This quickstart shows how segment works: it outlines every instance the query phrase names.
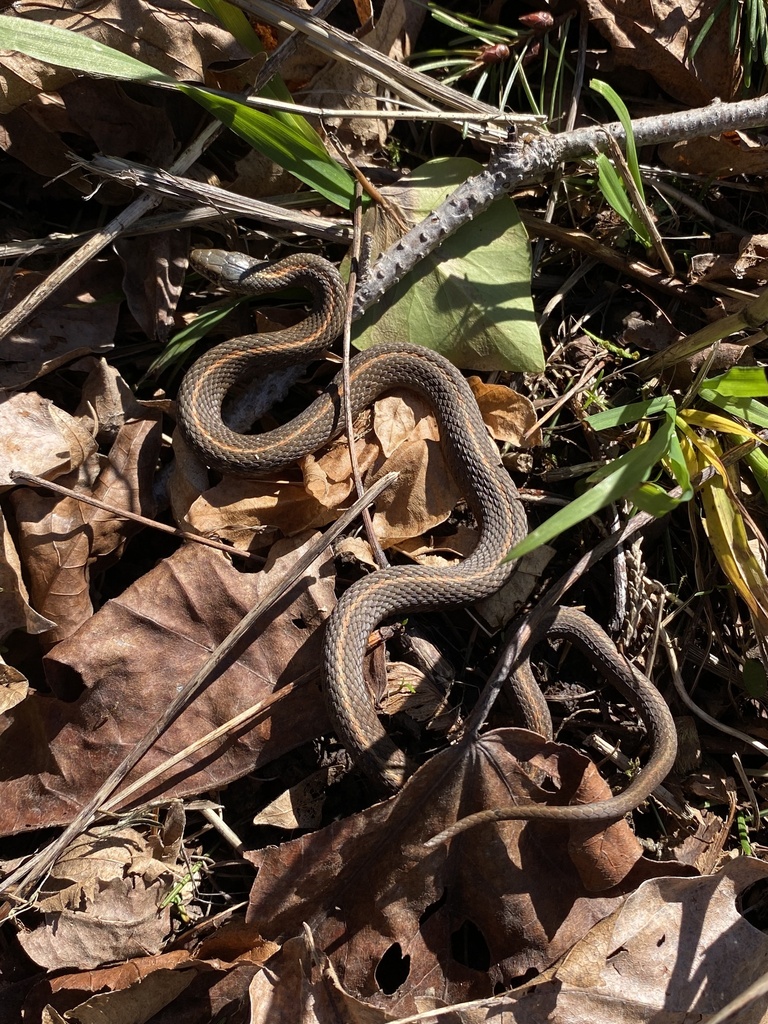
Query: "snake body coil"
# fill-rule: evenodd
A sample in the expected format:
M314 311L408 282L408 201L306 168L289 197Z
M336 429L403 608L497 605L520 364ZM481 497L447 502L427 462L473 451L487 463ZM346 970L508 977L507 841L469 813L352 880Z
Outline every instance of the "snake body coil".
M387 391L403 387L423 395L434 410L448 464L478 523L481 537L473 553L456 566L438 569L419 566L400 566L382 570L357 582L341 597L328 622L324 643L325 692L329 712L339 738L361 768L385 790L396 791L412 769L402 751L393 744L378 719L363 674L363 662L370 634L384 619L412 612L469 604L498 590L514 567L502 562L508 551L526 535L527 523L519 496L487 432L474 397L462 374L441 355L415 345L390 343L359 353L350 363L350 402L355 413ZM346 292L336 269L324 259L309 255L292 256L267 267L242 254L203 249L192 254L192 265L210 279L237 293L260 294L293 285L307 288L314 301L308 317L294 328L237 338L218 345L196 361L184 379L178 398L178 419L182 431L207 464L223 472L251 476L278 468L313 452L342 431L342 374L308 409L285 426L254 437L232 432L222 421L222 403L231 386L246 375L262 374L291 362L306 362L335 340L342 328ZM619 659L615 671L649 726L654 744L652 763L643 774L644 787L632 786L636 804L668 773L674 755L673 730L668 710L650 682ZM520 808L522 817L560 818L615 818L626 812L589 814L589 806ZM587 618L575 630L588 638L584 650L597 663L609 639ZM568 633L569 614L562 612L560 633Z

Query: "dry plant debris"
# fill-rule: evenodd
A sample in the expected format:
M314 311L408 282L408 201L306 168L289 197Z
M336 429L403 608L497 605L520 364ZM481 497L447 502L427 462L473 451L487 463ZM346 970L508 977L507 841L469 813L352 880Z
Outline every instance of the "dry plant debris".
M0 162L6 218L0 252L6 329L0 331L0 887L3 897L0 1022L356 1021L679 1022L708 1019L768 973L763 785L766 739L766 467L744 447L768 427L765 390L718 391L714 377L764 366L766 268L765 137L751 125L668 137L640 153L648 217L660 231L655 251L607 201L589 160L552 166L485 211L433 252L399 252L397 240L485 165L500 100L521 110L537 94L543 107L520 117L517 146L614 116L583 84L585 73L612 83L635 118L761 97L767 72L755 56L768 40L764 0L727 5L598 2L460 5L431 12L402 0L334 6L289 12L265 0L230 8L171 0L85 7L66 0L44 7L20 0L0 22L56 25L127 54L178 82L213 85L224 103L264 73L257 34L285 82L266 95L293 99L325 116L293 132L364 169L372 247L417 265L366 312L355 341L424 340L465 369L489 431L525 496L532 526L579 495L573 481L636 449L650 434L647 418L594 431L587 415L671 394L680 456L702 491L581 578L566 601L585 605L659 685L678 716L679 757L671 778L629 822L561 824L534 820L481 825L434 849L427 842L468 814L516 803L587 804L610 797L649 755L634 714L577 659L537 649L535 666L555 719L555 740L515 727L514 701L504 693L479 733L472 707L503 646L502 631L586 551L624 526L629 509L617 504L526 557L516 578L478 609L382 625L371 637L365 673L378 710L421 765L398 794L381 802L333 739L322 696L321 631L341 589L378 564L371 537L356 530L316 555L320 533L356 496L347 437L264 480L211 473L174 429L174 398L192 334L208 317L214 341L301 320L281 301L235 306L187 270L190 247L237 247L270 259L294 248L320 251L340 263L352 221L316 194L295 213L296 177L232 133L209 132L207 116L178 90L92 76L12 51L1 52ZM372 514L373 533L392 561L450 565L473 550L478 530L448 469L430 407L406 390L381 396L353 426L354 460L366 486L397 472ZM311 552L309 567L161 734L45 871L34 866L138 745L234 628ZM266 409L258 380L233 397L232 421L268 429L304 408L337 368L321 365L282 381ZM281 227L228 215L259 196L279 208ZM730 1019L768 1023L768 996L759 990ZM150 200L133 185L172 168ZM67 256L76 271L45 293ZM459 85L455 89L416 69L427 64ZM393 110L401 100L412 120L398 123ZM285 45L289 19L301 30Z

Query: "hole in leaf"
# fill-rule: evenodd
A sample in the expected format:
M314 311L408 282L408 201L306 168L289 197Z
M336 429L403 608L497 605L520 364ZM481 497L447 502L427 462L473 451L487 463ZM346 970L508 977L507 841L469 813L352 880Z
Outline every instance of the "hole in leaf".
M402 949L399 943L394 943L386 951L381 958L375 972L375 980L381 991L388 996L394 994L408 978L410 971L410 956L402 954Z
M474 970L485 972L489 970L491 962L490 951L484 936L477 926L471 920L466 920L451 936L451 953L454 960L462 965Z

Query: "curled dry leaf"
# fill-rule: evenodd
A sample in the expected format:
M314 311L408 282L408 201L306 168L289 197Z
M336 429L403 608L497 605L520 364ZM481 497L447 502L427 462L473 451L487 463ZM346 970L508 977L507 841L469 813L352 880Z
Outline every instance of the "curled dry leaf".
M296 1021L296 1006L303 1006L305 1010L301 1017L301 1024L318 1024L322 1022L343 1021L352 1024L384 1024L395 1019L392 1015L351 995L341 983L330 958L314 946L309 929L305 928L304 933L287 941L278 954L270 963L270 970L261 972L253 978L249 991L251 1014L248 1024L273 1024L277 1021ZM275 985L275 977L281 982Z
M469 382L485 422L492 436L497 440L520 447L527 448L538 446L542 444L541 430L536 426L537 418L533 403L526 397L503 385L484 383L479 377L469 377Z
M268 825L283 829L317 829L322 821L323 808L329 784L334 781L334 777L340 773L341 769L327 767L319 770L283 792L260 811L253 819L254 825Z
M77 469L96 449L96 443L92 435L79 420L58 409L53 403L34 393L0 395L0 448L3 468L0 472L0 487L7 488L16 485L10 476L11 470L52 478Z
M67 822L118 764L247 611L272 589L272 572L280 579L302 551L301 544L285 542L262 573L240 573L223 554L195 545L182 548L101 608L73 637L60 643L46 658L45 670L54 689L71 691L79 681L84 690L76 701L66 702L36 695L8 713L0 742L0 833L5 834ZM132 800L195 794L224 785L321 733L328 726L317 677L320 661L320 636L317 631L335 602L329 557L317 561L297 587L297 596L284 598L235 664L227 667L164 733L132 773L129 782L256 704L262 708L260 715L186 758L146 787Z
M2 512L0 510L0 641L15 630L22 630L33 635L43 633L55 627L55 623L37 612L30 605L28 592L22 576L20 560Z
M447 519L460 495L447 469L437 437L437 429L428 405L412 394L389 395L375 403L373 432L356 442L358 464L368 486L390 470L400 473L399 483L377 499L374 527L380 542L385 548L404 539L416 537ZM228 476L195 499L183 478L178 480L179 494L183 493L189 506L185 517L193 529L205 535L214 534L239 545L254 546L256 531L264 531L262 542L273 536L275 527L286 535L329 522L346 506L353 491L349 454L344 440L339 440L325 454L307 456L302 462L304 484L257 480L244 481ZM381 446L390 454L382 458ZM184 504L183 499L175 503L176 508Z
M689 873L689 869L647 861L626 823L575 827L538 821L483 826L457 838L447 847L425 851L423 843L456 819L482 809L518 802L605 798L609 792L591 763L575 751L522 730L502 730L434 755L396 797L308 836L250 856L260 870L251 894L248 918L258 922L266 936L277 940L298 933L304 921L310 921L319 947L327 951L351 994L397 1014L413 1012L437 991L446 1003L482 997L534 970L543 971L622 902L623 895L645 878L664 873ZM399 972L400 984L384 992L378 980L383 958ZM543 792L527 773L543 771L556 781L556 796ZM464 940L482 952L467 960L462 953Z
M159 955L139 957L117 965L90 971L56 976L40 983L31 993L24 1004L24 1019L33 1022L64 1019L54 1016L43 1016L48 1005L56 1015L58 1007L71 1019L78 1018L82 1021L183 1021L187 1024L207 1024L216 1019L229 1020L238 1012L247 993L250 981L260 969L260 965L243 958L235 963L197 959L183 949Z
M7 665L0 658L0 714L3 714L24 700L29 691L29 683L25 676L18 670L11 666Z
M187 870L183 863L175 864L178 847L171 858L157 837L146 838L132 828L101 827L90 830L71 844L54 866L36 905L41 916L38 925L31 929L24 927L19 934L19 942L33 961L51 970L66 968L93 969L105 963L159 952L170 930L170 905L165 903L170 890Z
M36 608L57 624L45 636L46 645L52 645L73 634L92 615L90 584L92 572L120 555L128 538L141 529L136 523L75 499L41 492L27 487L14 489L11 499L20 536L20 553ZM150 518L155 510L152 485L161 438L160 417L156 416L129 423L121 428L106 461L94 454L74 472L59 481L77 491Z

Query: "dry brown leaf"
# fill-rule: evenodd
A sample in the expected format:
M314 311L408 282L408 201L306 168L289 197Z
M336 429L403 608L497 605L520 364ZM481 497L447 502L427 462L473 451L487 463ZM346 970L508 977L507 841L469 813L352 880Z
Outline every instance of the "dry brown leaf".
M337 556L353 559L362 564L375 568L379 566L368 542L361 537L353 536L343 538L333 547Z
M208 1024L216 1018L230 1019L240 1008L247 995L249 982L261 967L244 959L235 964L195 959L187 951L180 950L160 955L140 957L115 966L50 978L36 986L26 1001L24 1020L34 1024L42 1019L45 1004L68 1012L68 1018L91 1024L118 1024L150 1021L167 1024L182 1021L186 1024Z
M458 1011L455 1020L468 1024L495 1019L510 1024L571 1024L588 1021L592 1024L689 1024L694 1020L704 1021L768 971L768 937L742 917L741 905L751 887L766 886L768 867L756 859L743 857L732 861L718 874L702 878L661 878L645 881L611 917L602 922L573 949L548 980L490 1000L474 1010ZM766 1024L768 1020L768 996L762 996L732 1018L739 1024Z
M738 54L731 54L729 42L729 10L713 0L604 0L579 0L584 16L610 43L613 67L626 66L638 71L646 71L662 89L679 101L691 106L704 105L714 99L730 100L740 78ZM692 67L688 58L692 46L707 20L717 7L717 16L702 40ZM600 70L609 70L611 62L602 60Z
M10 495L20 536L20 552L36 608L57 625L45 634L45 645L50 646L73 634L92 615L90 584L92 571L119 557L128 538L141 529L138 524L72 498L45 493L29 488L18 488ZM151 518L155 510L152 486L161 438L160 419L158 415L130 423L121 428L106 461L94 454L74 473L60 479L61 483L105 502Z
M196 497L186 471L186 462L178 468L179 482L174 508L195 531L224 538L239 546L252 548L273 538L275 527L287 535L311 526L320 526L335 518L348 502L353 488L347 442L340 440L321 456L307 456L302 462L304 486L290 482L242 480L228 476ZM460 496L445 463L434 420L427 404L414 395L402 393L381 398L374 405L373 433L392 454L383 459L380 446L369 435L356 441L358 464L368 486L383 474L394 470L401 475L397 485L384 493L377 501L373 527L383 548L420 535L447 519Z
M112 348L120 304L120 284L116 261L93 261L61 285L43 305L19 327L0 340L0 388L19 388L81 355L106 352ZM0 283L6 291L6 307L12 308L42 281L42 275L21 271L12 277L6 272L0 274Z
M268 825L284 829L317 829L322 821L322 812L329 783L333 781L339 770L328 767L321 769L285 791L263 808L253 819L254 825Z
M221 553L194 545L180 549L103 607L73 637L59 644L46 658L45 669L53 689L72 691L79 680L85 689L77 701L66 702L35 695L7 715L0 738L0 834L67 822L130 750L187 681L198 671L208 654L273 586L289 569L303 548L288 552L259 573L241 573ZM329 557L314 564L300 584L298 596L285 598L239 660L210 685L155 744L129 778L133 780L200 737L254 705L272 700L259 718L183 761L133 800L160 795L188 795L219 787L307 741L328 727L319 687L310 678L320 665L320 636L317 631L335 602ZM288 683L308 675L306 684L292 689Z
M174 314L185 282L190 244L189 231L177 230L136 237L119 239L115 246L124 268L123 289L131 314L149 338L165 344L175 325ZM153 273L147 274L147 267L153 267Z
M389 662L387 668L387 692L385 698L378 702L381 711L389 716L403 711L419 723L430 723L429 728L441 731L446 731L455 720L456 712L440 714L446 710L446 692L429 673L406 662ZM435 721L435 715L441 716Z
M6 664L0 658L0 714L4 714L25 699L29 691L29 684L27 678L18 670Z
M497 440L520 447L527 448L542 445L541 429L536 428L537 417L532 401L504 385L486 384L479 377L471 376L468 381L477 401L484 421L492 436Z
M13 471L54 478L79 467L96 450L96 443L92 435L79 421L60 410L51 402L34 393L0 395L0 448L3 458L3 469L0 475L0 487L16 486L9 474Z
M251 894L248 919L259 923L265 935L276 940L299 933L303 921L311 921L319 948L327 951L352 995L397 1014L411 1013L437 992L447 1002L482 997L534 970L543 970L611 912L642 879L663 873L690 873L677 865L653 863L642 858L642 850L623 821L607 828L591 825L593 847L581 854L586 830L550 822L510 822L482 827L456 838L448 848L424 851L424 842L459 817L491 806L550 799L528 776L527 771L545 770L557 782L557 803L566 803L578 793L589 800L607 796L607 788L590 762L570 748L549 742L522 730L502 730L484 735L478 742L439 752L413 776L398 796L308 836L250 856L260 870ZM378 980L383 962L399 972L400 982L385 993ZM465 957L464 941L470 943L486 966ZM601 887L599 896L588 885Z
M299 51L295 63L288 62L282 73L286 81L304 84L314 75L306 94L306 103L316 102L322 106L339 109L381 110L377 97L386 96L386 87L368 75L359 63L352 61L327 63L320 71L316 51ZM415 38L424 20L426 11L418 4L407 4L397 0L386 0L377 15L376 27L364 36L366 45L398 61L406 59L410 56ZM382 119L360 118L326 118L326 123L336 130L342 142L355 154L378 152L386 143L391 124Z
M701 174L713 179L729 178L739 175L765 175L768 168L768 148L755 142L739 132L724 132L717 138L707 137L689 141L665 144L659 147L659 157L669 167L684 173Z
M93 969L106 963L159 952L170 931L170 904L165 905L167 896L186 866L181 863L178 868L163 855L164 849L131 828L99 827L81 836L67 848L54 866L36 905L42 917L35 928L22 930L17 938L27 954L36 963L50 970L66 968Z
M4 516L0 509L0 641L17 629L34 635L43 633L55 627L55 623L35 611L29 603L29 595L21 573L21 566L15 546L8 530Z
M725 239L720 238L721 246L725 241L725 246L716 251L696 255L691 258L689 278L694 284L706 281L725 281L732 284L734 277L739 281L749 281L763 287L768 280L768 268L765 263L768 256L768 235L760 234L739 239L729 236Z
M288 940L270 964L270 971L256 975L249 986L250 1012L249 1024L273 1024L284 1021L289 1024L330 1024L337 1021L346 1024L383 1024L396 1018L382 1010L355 998L341 985L332 963L326 955L317 950L306 934L307 929L304 934ZM275 977L279 978L279 984L275 984Z

